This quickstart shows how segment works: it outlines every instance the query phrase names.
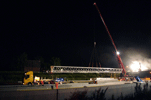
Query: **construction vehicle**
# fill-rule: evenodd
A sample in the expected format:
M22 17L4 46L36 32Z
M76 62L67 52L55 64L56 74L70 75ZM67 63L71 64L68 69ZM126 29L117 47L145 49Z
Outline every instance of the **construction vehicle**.
M127 76L126 73L126 71L123 63L118 51L112 37L106 24L100 12L98 7L94 1L94 4L100 15L100 17L103 23L110 38L115 50L115 53L117 57L118 63L121 69L123 69L123 71L122 72L123 76Z
M25 75L23 85L32 85L36 84L40 85L40 84L44 85L44 84L43 80L40 80L40 77L34 76L33 71L29 71L25 73Z
M32 85L33 81L33 71L30 71L26 73L25 72L25 76L23 81L23 85L28 85L26 84L31 85Z
M55 82L63 82L65 80L62 78L57 78L56 77Z
M23 85L32 85L36 84L40 85L40 84L44 85L44 80L40 79L40 77L34 76L34 75L33 71L29 71L25 73L25 75ZM65 80L62 78L57 78L48 82L51 84L55 84L55 82L61 83Z
M134 76L136 77L130 76L128 76L125 69L124 65L120 56L120 54L117 49L112 37L106 24L102 16L98 7L94 1L94 4L92 5L96 5L95 6L98 11L100 15L100 17L103 23L110 38L115 50L114 54L116 55L118 62L119 65L122 70L123 68L121 75L121 79L125 81L128 79L136 79L138 83L139 82L144 82L138 77L140 76ZM123 78L123 76L124 76L124 77Z

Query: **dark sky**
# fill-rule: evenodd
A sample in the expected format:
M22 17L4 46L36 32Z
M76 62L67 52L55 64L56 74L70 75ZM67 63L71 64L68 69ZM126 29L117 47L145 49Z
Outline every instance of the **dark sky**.
M14 57L24 52L28 53L28 59L33 59L37 56L41 56L48 60L52 57L59 57L61 60L61 64L65 66L88 66L93 48L94 37L97 44L96 47L98 54L99 60L103 67L118 67L116 59L113 54L114 48L112 44L104 26L94 5L93 6L94 1L55 1L48 2L33 2L29 1L21 2L8 2L2 3L1 16L1 46L0 50L1 60L1 67L8 66L9 62ZM130 64L132 60L140 60L144 61L144 58L150 64L151 52L150 53L151 45L151 24L151 1L148 0L144 1L121 1L117 2L109 0L99 0L99 2L96 1L99 8L107 26L114 40L118 50L121 52L121 57L125 66Z

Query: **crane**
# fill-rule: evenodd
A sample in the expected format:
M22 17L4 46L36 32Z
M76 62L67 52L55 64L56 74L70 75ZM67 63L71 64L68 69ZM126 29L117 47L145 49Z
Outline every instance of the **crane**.
M103 23L110 38L115 50L115 52L117 56L118 63L121 69L122 68L123 69L122 74L124 74L125 77L126 75L126 71L123 63L118 51L112 37L106 24L102 16L98 7L95 2L94 2L93 6L94 4L96 8L97 9L101 19Z

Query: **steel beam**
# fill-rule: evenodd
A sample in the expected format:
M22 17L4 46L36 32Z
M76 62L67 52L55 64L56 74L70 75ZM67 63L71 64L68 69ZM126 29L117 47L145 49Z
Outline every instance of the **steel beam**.
M101 67L102 68L96 67L83 67L69 66L51 66L51 73L122 73L122 70L124 69L116 68L107 68L103 67L105 68Z

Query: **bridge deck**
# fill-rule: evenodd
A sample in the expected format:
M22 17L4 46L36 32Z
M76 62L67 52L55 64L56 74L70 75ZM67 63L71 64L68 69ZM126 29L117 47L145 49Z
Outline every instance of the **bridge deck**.
M54 73L122 73L122 69L118 68L106 68L92 67L83 67L69 66L51 66L51 72Z

